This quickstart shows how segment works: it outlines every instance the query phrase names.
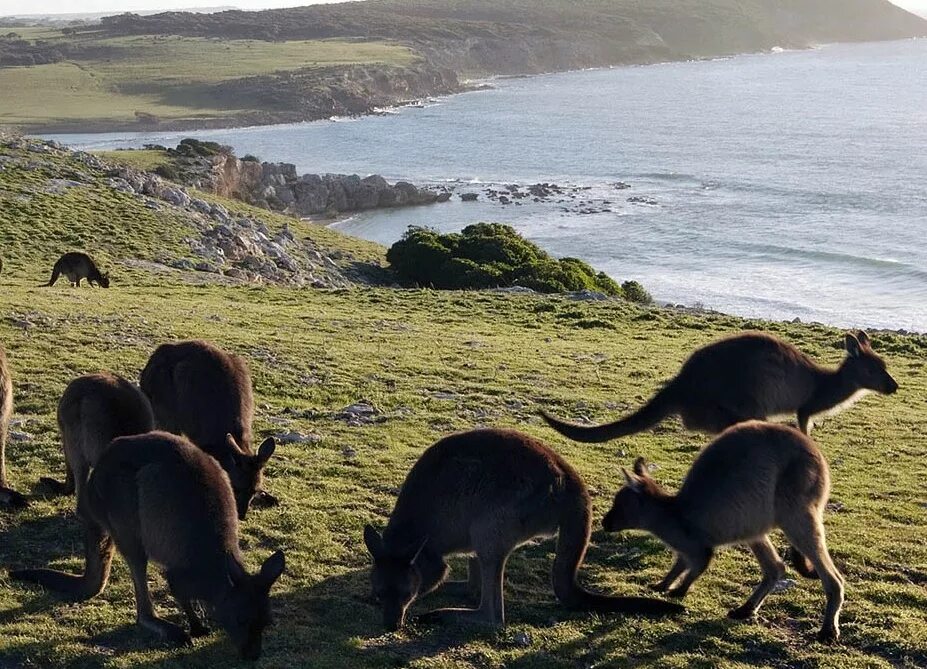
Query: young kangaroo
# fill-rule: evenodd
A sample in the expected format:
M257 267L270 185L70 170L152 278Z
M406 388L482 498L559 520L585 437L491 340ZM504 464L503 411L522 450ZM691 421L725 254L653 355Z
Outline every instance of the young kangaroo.
M108 580L115 545L128 563L135 589L138 624L171 642L189 645L191 636L203 636L209 633L194 608L194 601L205 604L218 624L226 631L243 658L251 660L259 658L263 629L270 623L269 590L284 570L285 558L280 550L265 561L259 573L250 576L244 568L237 537L238 525L233 496L227 476L213 459L179 436L153 432L143 435L117 438L100 456L78 498L78 514L85 528L86 567L84 575L72 575L49 569L29 569L10 572L12 579L33 582L77 600L86 600L102 592ZM177 625L156 616L148 590L147 567L149 559L161 565L171 592L191 625L189 634Z
M26 498L8 487L5 462L5 449L13 406L13 392L12 381L4 348L0 344L0 505L18 508L27 506Z
M710 563L715 548L726 544L747 544L761 564L763 580L743 605L728 612L730 618L745 619L752 617L784 573L784 565L768 537L770 531L779 526L795 550L801 575L820 577L827 599L820 640L835 641L839 638L838 618L844 595L843 578L832 563L826 546L823 517L830 489L829 469L822 453L808 437L788 426L752 421L729 428L698 455L676 496L670 495L650 478L643 458L636 461L633 474L623 470L626 481L602 523L607 531L642 529L653 533L677 554L671 570L655 589L682 598Z
M811 417L842 407L868 390L891 395L899 386L887 371L884 361L873 351L867 333L860 331L856 335L848 333L845 338L847 357L837 369L825 369L790 344L769 334L750 332L721 339L695 351L683 365L679 373L643 407L629 416L613 423L596 426L583 426L562 421L544 412L543 417L550 426L567 437L582 442L600 442L641 432L654 426L670 415L679 414L686 428L716 434L733 425L751 419L765 420L771 417L796 412L800 431L809 435Z
M158 428L188 437L191 441L216 459L229 475L236 499L240 519L244 519L251 501L261 488L263 469L275 450L275 441L271 438L264 440L255 455L251 449L253 409L252 384L247 363L239 356L227 353L204 341L194 340L158 346L141 373L140 386L151 402ZM270 504L277 502L270 494L262 493Z
M640 597L610 597L591 593L579 586L576 575L585 555L591 532L591 505L588 492L579 474L556 453L532 437L511 430L481 429L447 436L428 448L408 474L383 535L368 525L363 536L374 563L371 576L373 592L382 604L384 626L391 631L403 626L410 603L443 585L449 570L445 557L456 554L471 554L469 583L481 590L481 603L478 609L446 609L433 612L429 617L504 625L503 583L506 560L515 548L535 538L559 535L552 575L554 593L563 604L574 608L648 615L666 615L681 612L683 607L671 603Z
M58 405L57 418L62 441L66 467L66 481L62 483L53 479L43 477L41 481L58 494L69 495L76 491L78 497L91 467L95 466L104 449L117 437L146 433L152 431L154 421L151 406L147 398L134 384L115 374L104 372L78 377L68 385Z
M91 286L95 284L107 289L110 285L109 275L101 273L93 260L89 255L79 252L68 252L61 256L54 266L50 280L42 286L53 286L63 273L73 287L79 287L82 280L86 279Z

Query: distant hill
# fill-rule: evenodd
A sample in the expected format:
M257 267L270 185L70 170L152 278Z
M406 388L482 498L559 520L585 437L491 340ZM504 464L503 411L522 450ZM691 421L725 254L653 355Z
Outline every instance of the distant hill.
M927 22L884 0L504 0L370 0L253 12L128 14L106 17L96 24L0 29L0 91L0 124L37 133L55 131L164 130L283 123L375 112L379 108L466 89L460 79L714 57L844 41L890 40L927 34Z
M697 58L766 50L776 46L799 48L828 42L888 40L927 35L927 22L884 0L505 0L372 0L360 2L252 12L232 11L199 16L174 12L142 17L125 15L104 20L105 28L115 34L145 34L166 33L212 37L282 40L357 37L395 40L411 45L433 64L469 74L514 74L671 59Z

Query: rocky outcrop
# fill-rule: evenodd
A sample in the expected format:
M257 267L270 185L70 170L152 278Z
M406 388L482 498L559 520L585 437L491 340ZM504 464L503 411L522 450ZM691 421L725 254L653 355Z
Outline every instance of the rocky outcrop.
M32 192L60 197L73 189L106 189L138 199L149 209L164 212L190 232L185 240L190 252L182 256L164 255L150 259L124 258L125 264L160 271L175 270L208 274L215 281L265 283L322 288L343 288L358 283L380 283L386 278L367 264L359 262L348 252L323 248L309 237L300 238L285 224L281 229L271 230L262 220L231 211L220 204L208 202L181 186L153 174L109 163L92 154L69 150L56 142L0 135L0 170L21 169L44 173L46 178L18 196L28 198ZM1 155L5 151L21 155Z
M239 199L254 205L301 217L319 216L381 208L412 206L444 202L450 199L451 193L444 189L421 188L402 180L391 185L380 175L369 176L330 174L297 174L294 164L261 162L239 159L230 152L225 151L215 156L188 160L181 171L189 185L226 197ZM200 167L191 169L191 161L196 162Z

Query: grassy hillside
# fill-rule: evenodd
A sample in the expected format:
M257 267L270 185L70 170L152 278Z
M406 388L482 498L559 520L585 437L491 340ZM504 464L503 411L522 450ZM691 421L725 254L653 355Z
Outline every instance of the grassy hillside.
M70 49L66 60L23 67L0 67L0 88L7 93L0 98L0 125L50 127L91 122L114 127L138 122L197 123L233 122L232 118L260 108L268 101L257 101L244 96L232 103L219 97L213 88L230 80L306 69L315 70L361 64L400 66L410 64L415 58L408 48L388 43L327 40L269 42L253 40L219 40L196 37L164 36L105 37L90 33L75 37L47 31L42 37L50 51L60 44Z
M171 339L201 336L248 357L253 371L259 435L296 431L310 440L281 445L268 470L268 488L283 500L279 508L253 511L242 528L242 544L252 569L278 547L287 551L288 569L272 594L276 624L266 635L262 667L748 667L923 667L927 662L927 537L925 531L927 337L872 334L902 389L890 398L872 397L820 426L814 434L831 463L835 488L826 522L834 558L848 580L842 644L834 649L809 641L818 626L824 600L818 582L799 580L769 600L755 624L727 621L725 611L745 598L760 575L751 555L740 549L724 551L690 594L684 617L658 622L563 611L549 589L552 541L527 546L512 556L506 590L509 627L503 631L421 626L390 636L381 633L379 613L368 601L367 558L361 538L363 523L383 524L407 470L428 444L450 431L484 425L515 426L545 439L577 466L592 489L597 524L621 479L618 467L643 454L659 466L654 476L675 488L705 439L671 421L652 432L594 447L567 442L540 424L536 411L544 405L569 416L605 419L637 406L674 372L690 350L724 334L757 327L782 335L824 363L839 363L841 332L824 326L757 322L719 315L694 315L619 302L587 303L552 297L495 293L354 289L326 291L259 286L190 285L183 274L120 270L111 289L36 288L54 255L73 245L100 247L113 262L152 254L159 244L182 244L181 214L165 210L151 214L96 185L69 196L50 194L20 171L4 167L0 172L0 248L11 258L0 277L0 341L7 348L14 375L18 437L7 450L13 485L32 493L40 476L61 474L63 465L53 413L66 383L80 374L109 368L134 379L155 345ZM135 628L131 581L123 561L117 557L109 589L92 601L73 605L6 579L7 569L49 564L74 571L81 567L81 534L69 499L47 500L37 494L28 511L0 514L0 667L241 667L221 634L197 641L194 649L166 649ZM597 535L582 577L593 588L642 595L670 564L670 556L657 542L641 534ZM352 427L336 416L344 406L367 401L379 411L372 422ZM156 569L150 570L158 610L173 621L181 620ZM330 252L358 253L371 246L328 232L322 242ZM57 178L67 178L68 165L38 154ZM455 603L438 595L417 609Z

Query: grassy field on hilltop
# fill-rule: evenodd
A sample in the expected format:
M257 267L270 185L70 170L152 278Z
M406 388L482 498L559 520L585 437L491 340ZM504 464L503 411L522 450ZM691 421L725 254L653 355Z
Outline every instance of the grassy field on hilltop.
M0 126L51 126L86 121L124 125L136 121L136 112L157 117L163 122L206 121L260 108L262 102L244 96L233 105L215 95L213 86L230 80L290 71L364 64L407 65L415 59L409 48L384 42L348 40L299 40L276 42L257 40L222 40L191 37L153 35L118 37L96 35L66 36L46 31L40 34L23 33L23 38L48 40L53 45L59 42L80 50L75 56L59 62L17 67L0 67Z
M785 592L771 596L756 623L727 621L726 610L744 600L761 575L752 555L740 549L723 551L686 600L688 612L673 620L651 621L564 611L549 588L553 541L540 542L517 551L509 562L506 596L508 627L503 631L434 626L383 635L378 611L368 599L368 558L360 535L365 522L383 526L407 470L429 444L449 432L483 425L516 427L545 439L576 466L592 489L597 526L621 480L619 468L642 454L655 463L657 480L675 488L705 439L670 421L651 432L597 446L568 442L540 424L537 409L546 406L565 416L606 419L640 405L695 347L726 334L753 327L776 332L828 365L842 360L842 332L825 326L758 322L720 315L695 315L621 302L575 302L561 297L360 287L329 291L248 285L191 284L184 273L151 273L127 261L154 258L166 244L182 254L187 223L180 211L147 209L143 200L111 191L100 178L59 193L48 189L51 178L73 178L81 163L54 153L36 153L32 170L0 165L0 249L7 261L0 279L0 341L8 351L15 385L15 430L25 434L8 446L8 466L13 487L33 496L29 510L0 514L0 668L196 668L244 666L220 632L184 649L164 647L134 625L134 600L128 569L117 556L107 591L86 603L65 603L31 586L9 582L7 570L47 565L77 572L82 568L82 534L70 499L44 499L36 485L40 477L64 473L54 410L69 380L105 368L135 379L154 347L165 341L200 336L247 357L254 374L257 436L296 431L314 440L280 445L267 471L267 488L283 502L276 509L255 509L241 528L242 545L252 570L276 548L287 551L287 571L271 593L276 624L266 632L261 667L380 668L403 666L430 668L743 667L916 668L927 666L927 489L926 336L871 333L902 389L892 397L871 397L819 426L814 434L831 463L834 487L826 523L832 555L848 581L840 647L831 648L810 641L820 624L824 598L818 582L799 579ZM641 594L668 569L672 557L658 542L637 532L610 536L597 531L581 577L592 588L622 594ZM99 254L115 278L111 289L36 288L60 253L73 245ZM327 250L376 262L383 248L305 224L295 230ZM379 410L378 422L352 427L336 417L342 407L367 400ZM182 620L155 566L149 569L157 611L175 622ZM419 603L416 612L461 602L440 595ZM287 219L226 202L277 227Z

